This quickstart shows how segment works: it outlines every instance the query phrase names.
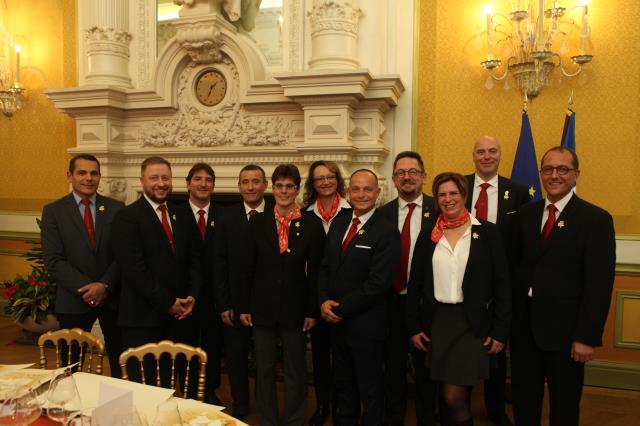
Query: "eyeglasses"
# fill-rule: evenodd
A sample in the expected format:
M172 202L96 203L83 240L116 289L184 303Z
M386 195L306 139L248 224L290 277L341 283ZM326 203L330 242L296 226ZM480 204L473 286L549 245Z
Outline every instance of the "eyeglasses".
M393 174L394 177L405 177L403 176L408 175L411 177L416 177L421 175L425 172L422 172L424 171L413 168L406 170L402 169L396 170Z
M327 182L332 182L337 180L337 176L335 175L325 175L321 176L313 177L314 181L322 182L326 181Z
M571 168L566 166L559 166L555 167L551 166L543 166L540 170L540 172L544 175L552 175L554 170L556 171L558 175L565 175L570 171L575 170L575 168Z
M283 191L287 190L287 191L291 190L295 190L297 187L297 185L291 184L287 184L277 183L273 185L273 188L279 191Z

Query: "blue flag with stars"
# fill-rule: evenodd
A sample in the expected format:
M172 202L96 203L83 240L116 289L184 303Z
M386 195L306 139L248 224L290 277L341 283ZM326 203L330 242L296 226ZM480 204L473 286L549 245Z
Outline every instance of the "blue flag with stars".
M561 146L572 150L576 153L575 130L575 114L573 111L569 110L565 118Z
M523 110L522 117L522 123L521 130L511 176L511 179L528 187L531 201L541 200L542 196L540 180L539 176L537 158L529 120L527 112Z

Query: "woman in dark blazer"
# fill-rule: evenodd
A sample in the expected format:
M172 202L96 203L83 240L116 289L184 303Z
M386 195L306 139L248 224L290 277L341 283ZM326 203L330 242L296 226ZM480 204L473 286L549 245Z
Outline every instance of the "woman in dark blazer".
M279 425L276 385L277 341L281 340L284 358L285 408L283 424L304 424L307 407L306 333L315 326L319 314L317 290L317 273L321 262L324 245L324 231L319 221L309 215L302 215L296 203L301 179L297 167L291 164L277 166L272 176L273 193L276 205L250 220L250 238L246 254L248 278L242 287L240 306L240 319L244 325L253 327L253 333L257 372L256 407L260 425Z
M511 313L511 301L507 262L497 225L474 218L465 207L468 190L465 178L458 173L443 173L435 177L432 190L436 200L436 217L422 229L415 246L407 299L407 321L413 345L419 350L428 352L427 359L430 364L432 379L442 382L442 395L445 402L447 425L473 425L473 420L469 404L471 388L489 375L490 356L502 350L507 339Z

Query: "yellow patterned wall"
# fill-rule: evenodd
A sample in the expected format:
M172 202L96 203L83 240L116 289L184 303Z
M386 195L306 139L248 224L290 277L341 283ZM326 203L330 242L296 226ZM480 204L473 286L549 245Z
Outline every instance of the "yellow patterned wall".
M640 55L636 54L640 39L640 2L636 0L591 0L589 12L592 27L591 48L595 57L582 76L558 79L558 70L554 72L553 80L528 107L538 159L547 148L559 144L569 95L574 90L576 120L576 143L582 170L578 184L578 195L607 209L614 217L617 233L640 234L640 116ZM505 91L502 83L496 83L491 91L485 88L486 73L478 66L486 52L483 39L477 40L476 33L486 25L483 14L485 4L492 2L496 12L507 12L512 2L505 0L460 0L452 1L420 0L418 111L417 149L424 155L430 178L442 171L451 170L472 173L471 150L474 139L483 134L495 135L502 143L503 159L499 173L509 176L520 130L522 101L513 80L508 81L512 89ZM561 0L563 6L578 5L580 0Z
M39 211L46 202L59 197L69 190L64 174L68 157L66 149L76 145L74 121L58 111L43 93L44 88L72 87L77 85L76 56L76 13L75 0L6 0L7 10L7 23L12 34L20 39L23 49L23 65L28 60L30 67L22 69L22 80L27 91L23 108L10 119L0 116L0 183L0 210Z

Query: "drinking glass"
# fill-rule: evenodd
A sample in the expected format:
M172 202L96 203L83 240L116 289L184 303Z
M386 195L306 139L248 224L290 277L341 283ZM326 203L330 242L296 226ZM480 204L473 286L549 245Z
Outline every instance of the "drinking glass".
M41 413L41 407L35 394L29 387L20 387L11 392L8 398L0 403L0 425L26 426L36 421L39 417Z
M55 377L51 382L47 398L48 406L47 411L47 415L51 420L62 423L65 426L67 426L71 420L81 412L81 403L79 393L74 379L69 369Z
M156 412L156 416L150 426L180 426L183 424L181 416L179 411L177 402L175 398L172 398L158 405Z

